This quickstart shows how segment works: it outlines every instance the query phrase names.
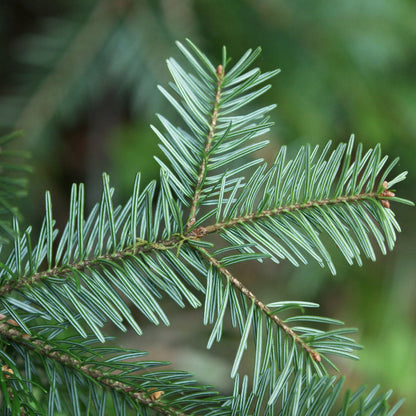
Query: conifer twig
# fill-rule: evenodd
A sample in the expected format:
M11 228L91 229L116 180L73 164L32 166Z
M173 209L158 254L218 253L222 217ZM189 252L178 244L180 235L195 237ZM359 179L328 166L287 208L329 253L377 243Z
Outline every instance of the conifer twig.
M211 149L216 127L219 110L219 105L224 77L225 73L222 65L219 65L216 72L218 77L217 88L214 102L212 115L208 134L204 151L204 156L201 165L200 173L199 173L194 195L191 205L189 217L188 221L185 227L185 232L189 231L195 222L196 220L196 213L204 179L206 177L206 173L208 162L210 149Z
M355 195L342 196L334 199L323 199L314 201L310 201L302 203L296 203L288 206L278 207L274 209L264 210L259 213L252 213L239 217L234 218L228 221L210 225L198 227L199 233L204 235L218 231L222 229L231 227L237 224L242 223L249 222L254 220L273 216L287 212L291 212L315 207L316 206L322 206L333 205L343 203L348 203L357 202L366 199L373 199L377 198L383 201L384 193L370 192L372 193L366 193Z
M17 280L12 280L0 287L0 297L1 297L15 290L21 289L28 286L31 286L41 281L46 278L55 277L63 277L76 271L82 271L100 264L101 261L116 261L121 260L129 256L136 255L154 250L165 250L174 248L181 242L174 238L167 240L159 241L155 243L145 242L139 242L134 245L117 252L103 255L69 264L67 264L62 267L55 267L51 269L42 271L29 275L21 277Z
M186 416L188 415L161 403L158 399L160 396L155 394L150 391L138 391L126 383L117 380L90 365L83 362L66 353L62 353L46 342L31 335L24 333L14 325L12 326L3 321L0 325L0 335L4 338L21 345L25 348L37 352L46 357L55 361L64 366L83 373L85 376L93 379L103 387L115 391L123 393L134 401L157 411L162 415L177 416Z
M207 251L201 247L197 248L211 264L237 289L246 297L251 301L267 316L274 322L287 334L307 352L313 359L317 363L321 362L321 357L319 353L302 340L302 338L297 334L276 315L262 302L240 281L235 277L231 273L228 269L222 266L218 260Z

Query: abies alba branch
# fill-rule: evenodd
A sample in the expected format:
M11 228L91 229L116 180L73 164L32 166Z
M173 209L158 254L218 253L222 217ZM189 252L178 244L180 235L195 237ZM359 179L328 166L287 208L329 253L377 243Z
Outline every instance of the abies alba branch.
M83 184L72 186L68 218L63 230L56 229L50 193L45 196L46 213L38 236L15 217L6 222L13 240L8 255L0 266L0 388L4 399L0 403L2 414L50 415L54 414L93 415L277 415L394 415L403 401L389 407L390 394L361 388L354 392L343 392L344 378L339 376L340 358L355 359L360 346L349 336L355 332L336 319L305 312L320 307L312 301L279 300L279 275L269 291L270 302L259 297L255 281L248 286L232 265L252 261L260 268L265 261L288 262L297 267L314 262L336 274L333 253L340 253L349 264L362 265L364 257L375 261L378 254L393 250L400 227L392 210L397 203L413 204L397 195L394 186L406 178L406 173L393 173L399 159L389 160L378 145L365 151L352 135L346 143L312 147L306 144L291 158L283 145L270 165L256 156L269 142L261 138L271 129L270 113L276 105L257 106L256 100L270 89L269 82L280 70L263 73L253 65L261 50L249 50L233 64L224 47L221 62L215 65L190 41L177 45L184 59L180 62L170 57L167 62L173 81L168 87L158 87L180 117L173 123L160 114L153 128L164 156L156 159L160 167L160 182L144 183L138 172L126 204L115 206L109 175L103 174L102 196L89 212L85 206L86 193ZM238 338L233 350L229 370L235 388L225 396L186 372L166 369L166 361L146 360L142 350L120 348L106 335L112 325L112 334L132 329L139 349L145 321L153 325L170 325L168 298L181 309L203 308L202 324L209 328L206 343L208 350L217 342L220 349L225 325Z

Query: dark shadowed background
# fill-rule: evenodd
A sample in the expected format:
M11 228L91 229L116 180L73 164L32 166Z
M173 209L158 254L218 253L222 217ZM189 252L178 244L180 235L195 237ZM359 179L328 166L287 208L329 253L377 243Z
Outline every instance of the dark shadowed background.
M32 151L35 172L30 182L29 198L22 204L26 222L38 227L44 211L43 202L45 189L52 191L55 218L62 228L67 216L71 182L85 182L90 207L100 193L102 170L110 173L118 201L125 201L132 187L135 173L140 169L147 181L158 177L158 169L152 155L159 154L156 137L148 125L157 122L155 112L162 113L174 122L179 120L155 86L170 81L164 59L170 56L181 57L173 42L189 37L215 62L220 62L223 44L235 62L247 49L262 46L263 52L257 63L264 72L278 67L283 70L272 82L274 87L261 99L263 103L279 103L271 118L277 124L268 135L273 151L284 143L294 149L307 142L313 144L346 141L352 133L369 148L380 142L384 153L401 159L396 172L409 170L408 180L396 187L399 196L416 201L416 2L412 0L311 1L293 0L35 0L2 0L0 4L0 134L23 128L25 134L19 145ZM347 325L359 328L358 339L365 348L358 363L340 362L341 369L349 375L349 386L381 384L383 390L393 388L395 399L406 395L407 401L399 414L416 414L416 350L415 345L416 301L415 210L406 206L393 206L402 228L395 251L373 263L367 260L364 268L348 267L343 259L335 254L338 273L336 277L315 265L295 269L288 265L251 263L241 271L244 280L264 301L295 300L316 301L322 305L321 314L344 320ZM174 366L192 371L200 379L226 389L231 387L229 356L233 356L237 346L232 333L209 353L205 348L210 328L200 328L202 311L179 311L172 304L170 329L148 327L141 339L123 335L121 344L151 351L152 358L172 361ZM271 160L274 151L258 155Z

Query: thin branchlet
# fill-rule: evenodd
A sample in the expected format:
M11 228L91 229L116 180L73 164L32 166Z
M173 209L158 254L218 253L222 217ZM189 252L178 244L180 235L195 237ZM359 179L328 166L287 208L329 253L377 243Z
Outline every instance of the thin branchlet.
M244 284L231 274L229 270L221 265L221 264L215 257L211 256L209 252L202 248L198 248L198 249L210 263L239 291L247 298L251 301L268 317L276 324L287 334L303 349L312 357L315 362L321 362L321 357L319 353L302 340L302 338L297 334L276 315L262 302L256 297L254 293L249 290Z
M322 206L333 205L343 203L352 203L367 199L381 198L385 195L374 192L366 193L354 195L344 196L332 199L324 199L292 204L290 205L262 211L258 213L250 213L240 217L236 217L226 222L222 222L202 227L205 231L205 234L213 233L221 229L228 228L236 225L236 224L248 222L258 219L270 217L288 212L292 212L315 207Z
M182 241L176 236L168 240L159 241L153 243L141 240L137 242L134 246L130 246L125 249L113 253L105 254L96 257L65 265L61 267L55 267L48 270L39 272L29 276L24 276L17 280L13 280L8 283L1 286L0 289L0 297L5 295L14 290L18 290L38 283L44 279L55 277L64 277L75 272L81 272L89 268L96 267L105 261L116 262L130 256L136 256L142 253L172 249L178 246Z
M7 340L20 344L25 348L36 352L66 367L82 373L87 377L92 378L104 388L122 393L138 404L146 406L158 412L159 414L173 416L187 416L187 414L179 411L163 403L158 399L163 395L156 395L151 390L147 391L141 391L134 387L126 383L111 377L111 374L105 373L91 365L84 362L64 352L58 350L52 345L41 339L28 334L24 333L18 328L3 321L0 325L0 335Z
M215 133L219 111L219 105L221 96L222 86L224 79L225 72L223 66L219 65L216 72L218 80L216 92L211 119L202 161L200 170L195 188L195 192L191 204L189 218L185 228L185 232L188 232L194 224L196 220L196 214L200 197L202 192L204 179L206 176L207 167L208 165L209 155L212 145Z

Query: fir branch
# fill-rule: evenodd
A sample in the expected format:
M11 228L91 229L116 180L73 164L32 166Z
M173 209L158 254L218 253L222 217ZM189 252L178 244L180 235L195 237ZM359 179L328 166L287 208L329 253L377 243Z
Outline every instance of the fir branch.
M56 277L64 279L66 276L78 271L84 271L99 266L105 262L117 262L131 256L136 256L142 253L150 253L156 251L163 251L176 249L180 249L181 245L190 240L198 240L207 234L206 227L198 227L197 229L191 230L184 235L175 235L166 240L159 240L153 243L145 240L139 239L133 247L130 246L123 250L109 254L105 254L87 259L79 262L66 264L61 267L55 267L48 270L43 270L32 275L26 275L17 277L0 287L0 297L6 296L15 290L23 289L39 283L48 278Z
M64 277L78 271L83 271L89 268L98 266L105 261L115 262L120 261L129 256L136 256L142 253L175 249L179 249L184 242L191 240L198 240L207 235L229 228L241 223L250 222L258 219L270 217L288 212L309 209L315 206L322 206L346 203L355 203L367 199L380 199L383 205L388 201L383 198L390 197L394 197L393 193L387 190L387 183L386 181L381 192L372 192L355 195L342 196L334 199L324 199L302 203L297 203L290 205L256 213L251 213L244 216L234 218L228 221L199 227L189 230L192 225L187 225L188 231L182 235L177 234L166 240L159 240L154 243L139 239L133 247L129 247L120 251L95 257L78 262L65 265L62 267L56 267L49 270L38 272L30 276L23 276L9 282L0 287L0 297L4 296L12 292L38 283L45 279L53 277Z
M188 236L174 236L170 239L157 241L152 243L145 240L138 239L137 243L132 247L130 246L123 250L109 254L105 254L87 259L79 262L66 264L61 267L56 267L38 272L32 275L22 276L5 284L0 287L0 297L4 296L15 290L23 289L32 285L39 283L43 280L53 277L63 278L68 275L78 271L83 271L98 266L104 262L117 262L131 256L136 256L142 253L149 253L155 251L163 251L178 248L186 241L195 237L196 233L191 231Z
M203 248L199 247L198 249L209 262L211 264L239 291L248 299L252 302L270 319L277 325L308 353L313 359L317 363L321 362L321 358L320 354L303 341L301 337L297 334L275 314L261 301L240 281L234 276L231 273L227 268L223 267L219 261Z
M211 149L215 133L217 123L222 87L225 73L222 65L218 65L216 72L218 79L217 86L210 125L200 170L195 188L195 191L190 209L189 219L185 227L186 234L189 231L196 221L196 214L199 200L203 187L203 182L207 173L207 167L209 158L209 154Z
M288 212L290 212L307 209L317 206L325 206L346 203L353 203L368 199L380 199L382 202L386 196L395 196L393 195L386 195L384 190L383 192L373 192L354 195L344 196L332 199L325 199L310 201L302 203L297 203L286 206L259 212L255 212L239 217L234 218L228 221L205 226L201 226L194 230L194 234L199 235L204 235L216 232L236 225L236 224L248 222L258 219L270 217Z
M331 354L355 359L353 351L360 348L347 336L352 329L321 330L317 327L293 326L295 322L311 322L315 324L344 325L338 321L323 317L300 315L283 320L279 317L284 311L319 306L308 302L276 302L266 305L227 268L230 264L267 257L276 262L286 258L295 265L308 262L306 254L336 272L322 232L330 237L349 263L361 263L361 253L375 260L374 244L378 244L383 253L393 248L399 227L390 208L390 201L410 203L396 196L389 188L406 177L405 171L387 184L386 179L398 160L385 167L387 156L382 157L380 145L364 153L360 143L353 156L354 138L339 146L327 157L331 144L327 144L316 160L318 148L302 147L294 159L285 162L286 148L282 147L270 169L258 159L248 163L245 158L267 144L248 142L269 130L268 113L274 106L259 108L245 115L237 111L268 90L269 85L258 87L279 71L261 74L259 68L246 71L261 50L249 51L230 69L225 72L226 52L224 48L222 65L216 67L189 41L193 53L178 44L194 71L188 73L173 58L167 62L175 82L172 86L174 96L161 87L161 91L182 117L188 129L177 128L160 115L164 134L154 128L170 166L161 161L161 185L157 194L154 180L140 192L140 174L136 178L132 196L124 206L114 206L108 176L104 175L103 198L84 219L84 185L72 187L69 218L55 251L56 235L50 195L46 194L46 214L37 245L32 249L29 228L21 238L18 221L14 221L14 249L0 271L0 338L9 345L35 369L29 353L62 372L71 390L77 382L89 386L88 399L96 401L98 384L102 390L122 393L120 404L133 403L166 415L207 414L229 414L230 407L216 394L212 398L206 388L188 388L188 380L176 382L181 376L164 377L150 373L151 383L173 386L161 399L148 390L149 380L131 374L138 369L137 363L125 364L123 352L103 362L93 359L100 353L87 346L93 335L101 342L108 341L100 331L107 319L125 331L124 320L140 335L141 330L127 303L133 304L152 324L170 323L159 301L165 293L183 308L185 299L194 308L202 305L191 289L205 293L204 324L214 324L207 346L221 339L225 312L230 310L232 326L239 327L241 336L231 373L236 380L233 402L228 401L233 413L248 414L257 399L253 414L270 414L281 404L283 414L296 413L299 405L309 414L328 414L341 387L325 377L326 364L336 367L327 356ZM251 332L255 343L253 389L248 391L248 378L244 376L240 393L238 370ZM217 232L229 245L212 253L206 249L213 245L203 237ZM55 337L68 329L78 330L80 345L70 339L59 340ZM52 319L57 325L30 327L29 321L35 319ZM332 391L326 399L313 387L314 383ZM59 396L55 378L49 378L52 394ZM93 334L89 337L82 324L87 324ZM203 216L198 216L200 207L208 210ZM69 391L71 401L79 393ZM50 407L60 400L52 397ZM248 174L248 181L241 175L242 170ZM16 289L17 297L9 296Z
M122 393L131 399L135 403L152 409L163 415L176 416L187 416L187 414L179 411L161 403L159 395L151 391L140 391L128 384L111 377L111 373L105 373L95 368L94 365L89 364L64 352L59 351L56 347L37 337L24 333L14 325L3 322L0 325L0 334L3 338L20 345L27 350L34 351L68 368L81 373L85 376L95 381L103 387L116 392Z

